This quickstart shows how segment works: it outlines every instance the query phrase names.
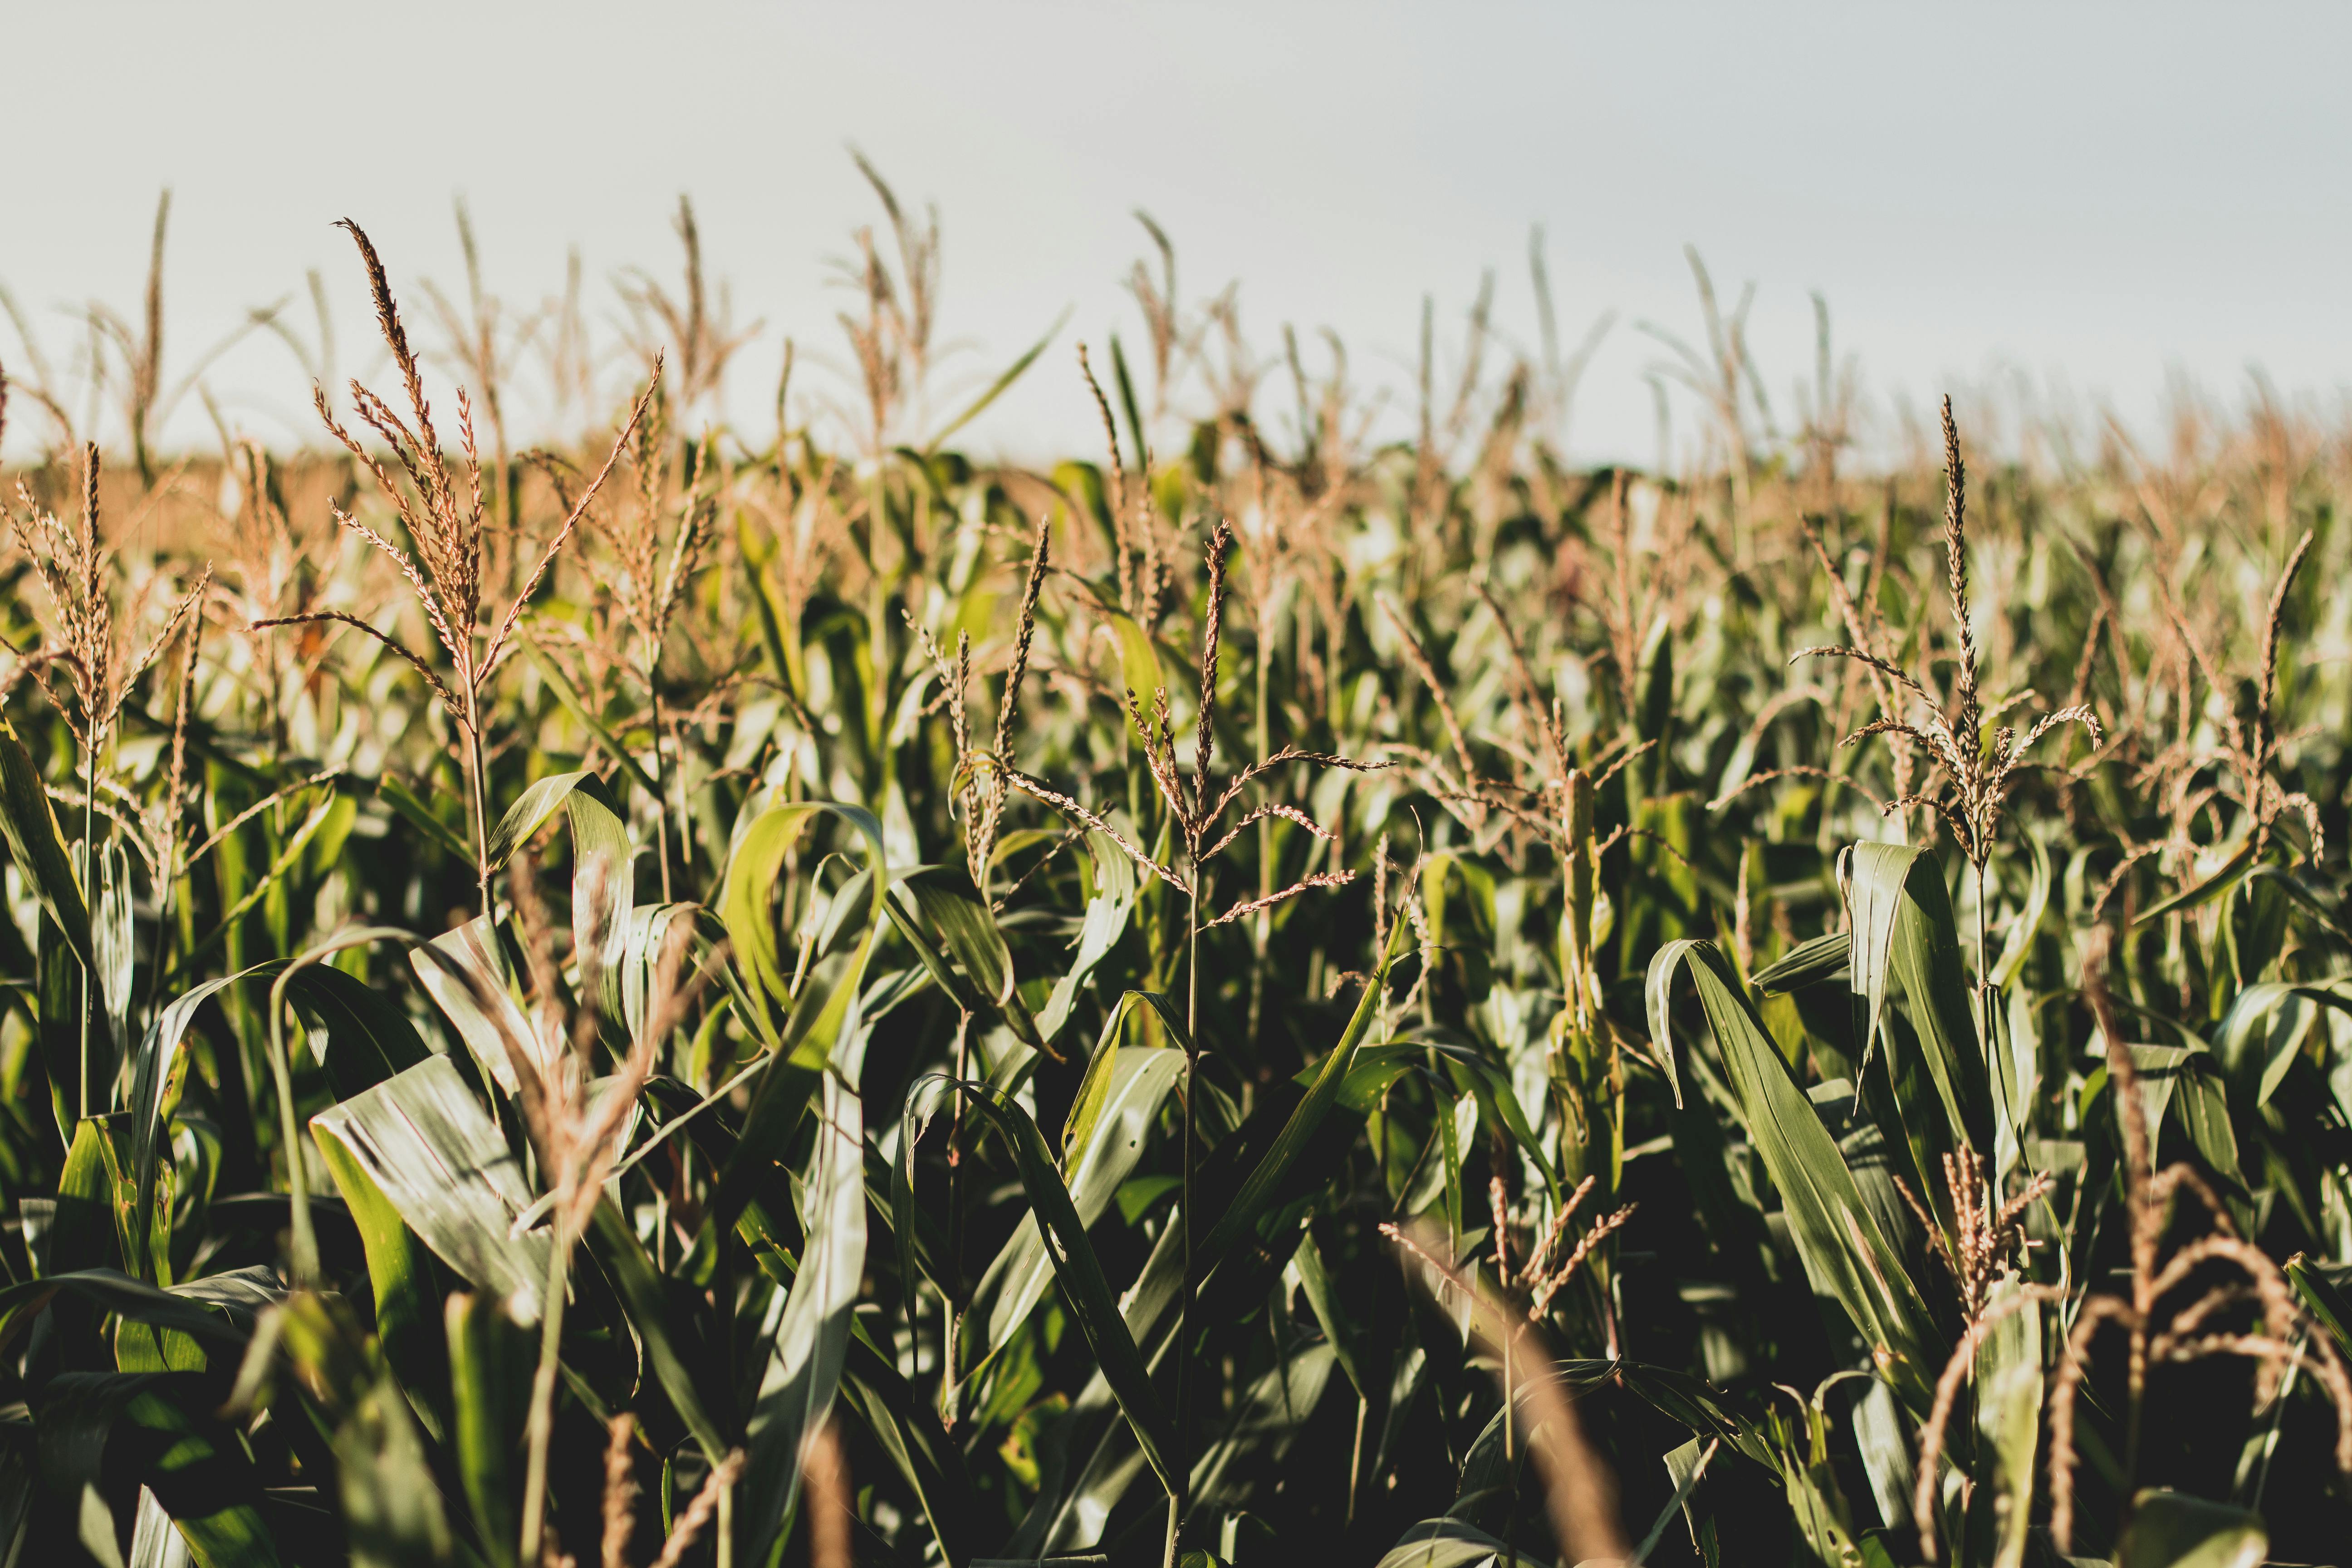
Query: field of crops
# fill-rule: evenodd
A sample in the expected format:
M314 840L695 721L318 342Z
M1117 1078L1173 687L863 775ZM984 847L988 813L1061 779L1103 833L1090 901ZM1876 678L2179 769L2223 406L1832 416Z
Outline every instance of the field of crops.
M837 378L786 368L768 428L719 421L721 379L764 376L702 282L637 285L627 390L556 450L510 441L506 399L522 357L589 396L587 329L394 285L363 233L330 293L373 305L383 345L362 381L320 389L315 446L162 450L161 310L95 319L110 447L33 354L10 361L5 416L49 454L9 473L0 799L8 918L0 921L0 1546L26 1564L1235 1563L2197 1564L2338 1562L2352 1523L2352 908L2347 901L2352 443L2268 396L2181 418L2160 450L2115 431L2007 462L1964 404L1892 468L1866 463L1825 349L1791 431L1702 282L1694 348L1668 363L1709 409L1708 462L1672 475L1570 467L1559 455L1574 359L1426 325L1416 436L1374 443L1362 395L1297 342L1260 359L1148 248L1126 342L1051 342L1009 367L1100 413L1099 449L1039 468L980 465L956 441L993 388L931 398L937 234L877 184Z

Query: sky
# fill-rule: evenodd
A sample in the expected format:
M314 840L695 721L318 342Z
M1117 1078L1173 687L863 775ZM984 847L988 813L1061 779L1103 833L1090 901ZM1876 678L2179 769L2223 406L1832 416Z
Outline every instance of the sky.
M60 383L70 383L90 300L135 315L158 190L173 191L164 282L167 387L254 307L293 294L288 319L310 336L307 273L324 279L344 373L369 373L365 282L336 217L365 226L413 311L426 278L463 292L452 199L470 204L488 289L520 314L558 290L576 247L593 326L615 340L614 277L634 265L675 280L675 203L688 192L740 324L763 323L734 363L731 411L749 426L765 421L786 334L798 345L803 413L850 392L834 265L878 211L846 150L860 147L909 203L936 203L943 237L940 406L950 407L1068 312L1057 342L962 438L978 452L1031 459L1100 445L1073 344L1143 336L1121 280L1149 245L1131 212L1148 209L1176 244L1180 296L1194 303L1237 281L1244 330L1267 357L1291 324L1318 373L1328 329L1391 428L1409 416L1423 299L1434 301L1441 375L1457 366L1466 311L1491 268L1499 340L1535 344L1528 236L1542 227L1563 337L1616 313L1582 380L1567 440L1579 459L1655 459L1657 329L1696 342L1704 333L1685 247L1702 254L1727 305L1753 283L1750 348L1783 425L1813 366L1816 290L1890 441L1898 403L1996 384L2042 407L2154 428L2169 381L2242 404L2253 370L2332 416L2351 382L2352 123L2337 103L2352 9L2315 5L1901 5L1218 4L764 5L163 5L18 6L6 26L11 154L0 162L0 275ZM316 439L308 374L283 342L256 335L204 370L204 384L231 426L277 444ZM168 444L211 443L212 425L194 395L173 413ZM14 327L0 321L0 362L21 378L30 359ZM19 398L11 452L47 437ZM1669 439L1688 442L1698 413L1679 395Z

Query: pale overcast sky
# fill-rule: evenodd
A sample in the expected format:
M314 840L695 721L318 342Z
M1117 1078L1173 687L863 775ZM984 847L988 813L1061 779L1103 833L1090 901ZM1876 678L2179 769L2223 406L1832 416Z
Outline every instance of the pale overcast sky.
M69 312L89 299L135 308L157 188L174 192L166 280L167 383L242 314L323 270L337 312L344 373L363 367L364 285L335 217L361 220L422 317L421 278L462 286L450 199L470 200L492 289L522 307L561 289L567 249L580 247L597 323L617 317L610 279L631 263L670 273L676 195L689 191L740 321L767 323L737 363L735 408L761 418L786 331L802 343L805 388L845 387L829 263L876 212L844 149L862 146L909 200L936 202L944 229L943 338L967 345L949 372L979 378L1072 309L1061 342L970 435L974 448L1026 457L1095 447L1093 415L1068 358L1076 335L1141 337L1119 281L1145 243L1129 210L1147 207L1177 242L1182 293L1196 300L1238 279L1245 324L1266 353L1286 322L1347 341L1358 381L1407 391L1424 292L1450 344L1486 268L1497 271L1497 323L1517 342L1536 335L1525 261L1529 226L1545 226L1564 336L1619 312L1584 382L1572 441L1580 458L1655 454L1646 320L1696 339L1700 324L1682 247L1697 246L1727 299L1756 284L1751 340L1782 420L1812 362L1811 291L1821 289L1879 405L2009 374L2148 422L2172 369L2235 402L2252 365L2333 414L2350 383L2352 171L2343 88L2352 13L2340 5L18 5L6 27L9 154L0 161L0 272L61 373L82 340ZM208 375L233 421L276 442L312 437L306 375L283 346L256 340ZM193 398L172 424L178 442L210 439ZM0 324L0 360L22 367L15 330ZM16 450L39 422L20 400Z

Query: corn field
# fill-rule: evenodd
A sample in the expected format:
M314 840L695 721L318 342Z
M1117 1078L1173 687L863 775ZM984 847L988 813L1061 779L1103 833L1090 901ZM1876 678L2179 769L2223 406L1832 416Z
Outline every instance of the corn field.
M2352 435L2272 398L2181 416L2160 450L2119 428L2001 460L1966 401L1901 460L1863 459L1856 395L1824 347L1790 431L1701 269L1698 342L1660 351L1706 415L1704 458L1667 473L1572 467L1561 454L1579 355L1508 349L1481 307L1460 336L1423 318L1415 433L1382 440L1336 348L1253 354L1230 296L1187 303L1156 227L1126 342L1051 340L949 398L937 374L938 229L873 176L883 223L857 237L830 380L786 344L771 428L720 417L762 347L716 308L688 208L684 282L634 276L623 337L594 353L579 301L527 320L485 294L409 293L360 227L327 293L374 312L371 368L330 385L324 341L268 321L320 375L312 444L166 450L162 304L89 316L108 450L20 318L4 411L45 453L7 478L0 1048L0 1546L12 1564L2236 1564L2334 1562L2352 1537ZM955 437L1020 376L1059 379L1102 441L1050 468L979 463ZM573 438L526 447L512 390L527 357L572 399Z

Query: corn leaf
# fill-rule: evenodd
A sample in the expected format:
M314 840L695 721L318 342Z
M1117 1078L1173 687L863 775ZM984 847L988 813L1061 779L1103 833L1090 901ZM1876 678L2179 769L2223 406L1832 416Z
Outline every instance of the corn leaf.
M337 1142L350 1163L436 1255L476 1286L505 1298L527 1322L540 1317L551 1239L544 1231L510 1236L510 1226L532 1200L514 1154L453 1063L436 1055L312 1119L313 1137ZM342 1194L355 1213L372 1195L361 1188Z
M0 716L0 828L18 871L70 949L85 967L96 970L89 912L51 804L37 770L14 728Z
M1886 1241L1814 1107L1790 1077L1785 1059L1765 1030L1719 952L1710 942L1685 940L1667 944L1651 963L1648 981L1654 1044L1660 1051L1669 1047L1666 1005L1674 979L1686 972L1696 986L1740 1117L1784 1205L1790 1234L1816 1292L1837 1299L1868 1343L1892 1357L1890 1377L1917 1417L1924 1418L1948 1349L1929 1317L1899 1251Z

